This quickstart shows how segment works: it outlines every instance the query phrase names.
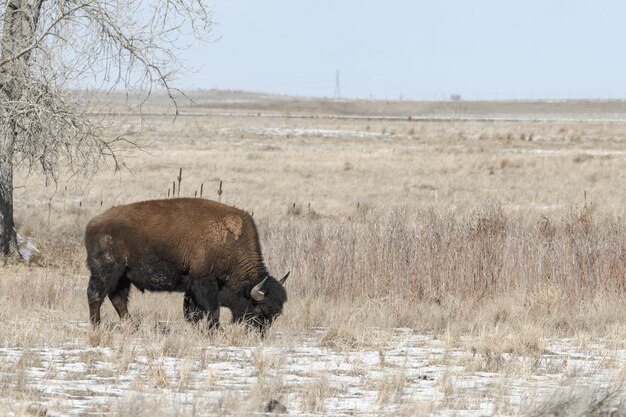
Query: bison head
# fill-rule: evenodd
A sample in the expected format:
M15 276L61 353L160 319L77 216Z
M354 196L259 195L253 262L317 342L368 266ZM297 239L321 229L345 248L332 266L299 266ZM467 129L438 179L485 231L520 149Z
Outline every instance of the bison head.
M287 296L284 284L289 275L289 271L282 279L278 280L270 276L265 277L262 281L250 289L246 295L249 302L244 311L239 312L233 311L233 319L247 321L258 328L263 336L267 329L272 323L276 317L282 313L283 304L287 301Z
M263 336L276 317L282 313L283 304L287 301L287 297L284 284L289 275L289 271L282 279L278 280L270 276L268 276L250 290L250 299L252 303L252 307L250 317L251 321L260 331Z

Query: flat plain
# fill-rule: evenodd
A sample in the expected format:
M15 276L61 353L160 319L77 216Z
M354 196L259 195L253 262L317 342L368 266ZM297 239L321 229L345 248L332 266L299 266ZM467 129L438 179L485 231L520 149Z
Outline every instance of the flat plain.
M16 214L22 249L30 261L0 265L0 414L17 416L106 415L172 416L203 415L251 415L265 412L310 415L625 416L626 342L626 102L616 101L511 102L397 102L306 99L235 92L197 91L180 100L178 117L165 99L156 97L137 115L120 96L103 103L97 117L113 122L107 135L125 134L142 145L121 147L127 167L115 171L105 164L93 177L63 175L57 183L20 171L15 182ZM277 277L290 270L287 308L264 340L240 325L230 325L225 309L223 330L208 334L182 320L182 294L132 294L129 308L134 321L122 325L108 300L103 306L103 327L93 330L88 323L86 288L88 277L82 240L86 221L109 206L174 195L220 200L251 212L258 226L266 264Z

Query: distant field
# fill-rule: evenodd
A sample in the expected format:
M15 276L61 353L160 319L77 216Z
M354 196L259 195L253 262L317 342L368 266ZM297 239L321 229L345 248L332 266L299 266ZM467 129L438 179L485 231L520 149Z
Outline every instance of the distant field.
M235 92L188 92L193 102L181 100L176 119L168 102L157 96L146 105L141 119L121 96L110 98L94 116L113 121L112 113L121 113L122 120L108 134L127 133L144 149L121 149L129 169L113 172L105 167L93 178L64 178L55 186L36 176L17 175L15 194L18 231L32 257L31 263L0 265L0 413L4 415L251 415L275 398L293 415L558 415L626 415L624 386L626 346L626 101L508 102L392 102L304 99ZM183 322L181 294L133 294L129 306L135 325L122 326L108 300L103 306L103 329L89 329L86 295L87 272L81 234L88 219L112 205L171 196L175 182L179 195L217 199L252 212L258 224L268 268L277 276L291 269L286 310L265 341L237 326L226 325L222 333L207 335ZM181 190L176 179L182 167Z
M265 218L285 214L291 205L310 207L323 216L349 216L360 206L386 211L395 207L461 209L490 202L501 204L505 210L530 211L536 214L567 213L587 202L598 212L623 217L626 205L626 132L626 102L487 102L433 103L300 100L244 94L206 92L205 96L190 93L196 105L182 100L176 119L157 98L144 109L148 117L127 116L114 133L135 133L147 152L133 152L127 159L130 170L115 173L105 170L88 183L74 178L46 188L38 178L17 179L16 197L19 212L32 223L33 216L45 219L48 203L55 207L75 208L82 201L82 211L90 213L118 203L165 196L181 166L183 170L182 195L191 196L204 184L204 197L216 198L219 181L223 181L222 201L243 207ZM457 120L470 114L482 118L507 116L506 120ZM123 110L122 101L118 99L102 109ZM320 114L358 117L345 119L319 118ZM362 117L369 114L400 117L391 119ZM413 120L431 114L442 120ZM27 213L32 205L37 213Z

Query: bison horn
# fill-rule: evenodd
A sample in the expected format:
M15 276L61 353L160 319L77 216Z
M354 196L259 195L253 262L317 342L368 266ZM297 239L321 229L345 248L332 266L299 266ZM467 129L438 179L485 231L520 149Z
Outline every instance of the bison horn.
M250 293L251 298L258 302L259 301L260 301L265 297L265 293L261 290L264 284L267 279L267 277L260 282L260 283L253 287Z
M290 270L279 282L280 284L284 286L284 284L290 273Z

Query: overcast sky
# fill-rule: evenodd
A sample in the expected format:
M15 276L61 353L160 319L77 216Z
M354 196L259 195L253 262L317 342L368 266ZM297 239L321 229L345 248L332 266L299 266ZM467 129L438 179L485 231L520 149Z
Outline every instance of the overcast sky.
M452 1L386 0L214 0L214 36L218 41L193 47L185 53L185 61L198 71L179 80L179 85L188 88L236 89L308 96L334 96L337 69L342 97L426 99L442 99L456 93L467 99L530 98L626 98L626 1L538 0L512 1L494 0Z

